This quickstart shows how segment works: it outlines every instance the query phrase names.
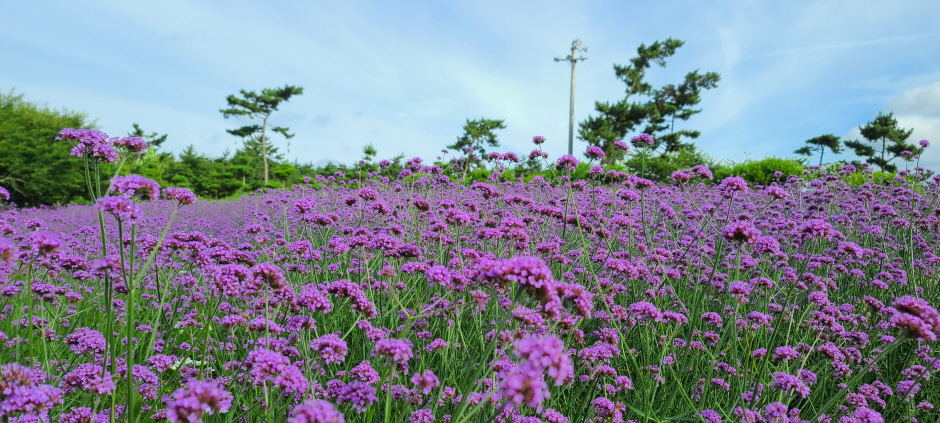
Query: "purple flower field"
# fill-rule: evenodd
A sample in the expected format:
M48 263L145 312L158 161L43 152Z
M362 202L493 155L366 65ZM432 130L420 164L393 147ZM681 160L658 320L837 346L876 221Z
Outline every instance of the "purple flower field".
M320 177L303 186L254 194L231 202L199 202L186 188L169 188L134 174L112 178L110 187L97 185L91 175L147 147L137 139L109 138L95 130L63 130L61 140L75 144L75 160L86 160L96 205L0 211L0 422L88 422L116 421L337 423L342 422L769 422L932 422L940 420L939 352L940 186L930 171L914 167L887 181L876 181L871 172L847 166L835 174L816 172L756 187L735 176L712 182L710 170L701 166L675 173L670 187L596 166L587 176L571 177L579 162L572 156L561 157L555 179L455 184L437 168L413 159L411 171L396 177L374 174L365 179Z

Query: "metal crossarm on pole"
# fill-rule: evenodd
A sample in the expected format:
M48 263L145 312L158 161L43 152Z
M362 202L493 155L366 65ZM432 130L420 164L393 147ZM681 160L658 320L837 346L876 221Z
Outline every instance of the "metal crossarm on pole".
M587 52L587 47L583 47L581 41L577 39L572 42L571 50L571 54L564 59L557 57L553 60L557 62L564 61L571 61L571 75L570 94L569 117L568 150L568 154L573 154L573 136L574 114L575 73L575 66L578 61L582 61L588 59L585 57L576 57L577 52Z

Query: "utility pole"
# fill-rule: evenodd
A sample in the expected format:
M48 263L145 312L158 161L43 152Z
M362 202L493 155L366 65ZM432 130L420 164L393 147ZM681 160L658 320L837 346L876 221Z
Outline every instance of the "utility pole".
M581 41L577 39L572 42L571 50L571 54L564 59L557 57L553 60L557 62L564 61L571 61L571 75L570 96L569 119L568 154L573 154L573 135L574 113L575 73L575 66L578 60L582 61L588 59L585 57L576 57L576 52L587 52L587 47L582 47Z

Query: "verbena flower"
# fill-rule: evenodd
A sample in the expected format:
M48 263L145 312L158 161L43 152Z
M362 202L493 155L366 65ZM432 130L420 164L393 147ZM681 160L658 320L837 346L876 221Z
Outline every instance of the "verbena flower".
M631 143L635 146L651 146L655 144L655 141L651 135L646 133L642 133L638 135L631 138Z
M940 332L940 313L925 300L910 296L903 296L896 299L891 306L897 311L891 318L891 323L911 336L915 337L922 341L936 341Z
M710 409L706 409L701 411L700 415L706 423L722 423L722 419L719 413L715 411Z
M59 423L90 423L94 421L94 415L91 408L87 407L72 407L67 412L63 413L59 416Z
M518 405L524 404L541 411L542 406L542 402L550 396L547 384L546 385L542 371L534 366L523 364L524 365L514 366L502 379L497 394L499 398L503 401L506 407L514 407Z
M104 336L98 331L85 327L77 329L70 334L66 336L64 340L65 344L70 345L69 349L78 354L87 354L85 353L99 354L104 352L106 348L106 342Z
M86 158L99 162L116 163L120 158L118 153L114 148L111 141L106 134L100 131L88 129L79 129L65 128L59 132L59 136L54 139L72 143L73 147L69 155Z
M586 151L585 154L588 158L596 160L600 160L605 159L606 155L602 148L595 146L589 146Z
M380 374L371 365L371 361L366 360L349 370L349 376L353 377L361 381L371 385L378 383L381 379Z
M197 423L202 422L202 414L226 413L231 407L233 396L214 382L193 381L173 392L171 401L167 404L166 419L173 423Z
M0 238L0 260L9 262L14 260L18 256L18 252L15 244L11 241L4 238Z
M557 160L555 166L556 170L566 172L574 172L580 163L575 157L569 154L565 154Z
M800 378L783 372L777 372L773 374L774 380L772 387L785 393L795 393L799 395L803 398L807 398L810 394L810 390Z
M265 262L252 266L249 270L250 274L249 281L256 289L266 286L271 289L277 290L285 287L287 283L283 270L274 264Z
M123 196L108 196L97 199L97 208L103 212L110 214L119 220L134 220L140 217L143 211L129 199Z
M159 197L160 191L160 186L156 181L137 175L129 175L125 176L116 176L111 181L110 191L130 197L146 195L149 198L154 199Z
M543 303L547 302L554 293L554 286L552 272L541 258L521 256L509 259L483 261L475 267L480 276L491 282L504 286L508 283L515 283L532 292L536 299Z
M260 386L267 382L272 380L285 370L286 367L290 365L290 360L279 352L273 351L264 348L261 348L250 351L244 363L250 368L251 379L254 386Z
M40 371L31 369L15 363L0 365L0 416L10 416L10 421L33 422L44 422L49 421L48 412L55 406L63 403L64 391L44 383L45 375Z
M423 373L416 373L411 377L410 381L419 388L426 395L430 393L434 389L440 386L440 381L432 370L427 370Z
M178 206L189 205L194 204L197 200L196 195L187 188L168 187L163 190L164 198L171 200L177 200Z
M407 363L413 356L412 348L413 344L408 339L384 339L376 341L372 356L384 356L389 358L400 367L406 367Z
M726 178L719 184L718 189L726 197L731 197L734 193L739 192L744 192L748 190L748 185L746 181L742 178L734 176L730 176Z
M884 423L884 419L882 415L878 412L874 410L864 407L860 407L853 412L853 416L856 418L858 423Z
M545 370L549 376L555 380L556 385L560 385L574 378L574 367L562 340L553 336L544 337L528 337L514 343L517 355L524 359L535 368Z
M36 231L29 233L27 240L30 250L40 255L56 253L63 242L55 235L46 231Z
M288 423L345 423L345 419L342 413L336 410L332 404L323 400L312 400L297 406L291 411L291 415L287 420Z
M112 378L111 374L99 365L84 363L78 365L74 370L64 375L59 386L66 389L67 392L72 392L75 388L79 388L101 395L107 395L113 393L116 388Z
M366 383L356 381L345 384L339 381L335 381L339 384L335 384L334 395L338 403L343 404L350 404L357 412L361 413L366 411L368 406L379 400L376 394L376 388Z
M139 137L118 137L110 139L114 146L126 149L128 153L141 153L147 150L149 146L146 141Z
M721 233L724 238L729 241L747 243L752 243L761 235L761 231L754 226L750 221L736 221L722 228Z
M311 341L310 348L316 352L325 363L339 363L343 362L348 352L348 347L346 342L341 339L337 334L327 334Z

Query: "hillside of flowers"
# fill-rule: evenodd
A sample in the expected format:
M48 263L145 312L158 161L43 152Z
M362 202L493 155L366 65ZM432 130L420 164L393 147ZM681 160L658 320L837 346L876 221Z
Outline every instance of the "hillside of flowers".
M98 131L65 129L58 142L72 142L74 160L84 161L95 205L0 211L0 422L280 422L303 423L382 422L769 422L928 422L940 420L938 279L940 232L940 178L916 166L887 181L875 180L871 171L847 165L834 175L817 171L756 187L735 176L712 182L711 170L701 165L674 174L672 184L661 184L594 165L586 175L573 175L579 164L572 155L557 159L555 177L503 182L497 170L488 183L461 184L415 158L402 174L351 178L319 177L289 189L261 192L230 202L201 202L186 188L164 187L137 175L114 176L107 185L96 182L101 170L147 148L140 138L110 138ZM587 151L597 161L604 151Z

